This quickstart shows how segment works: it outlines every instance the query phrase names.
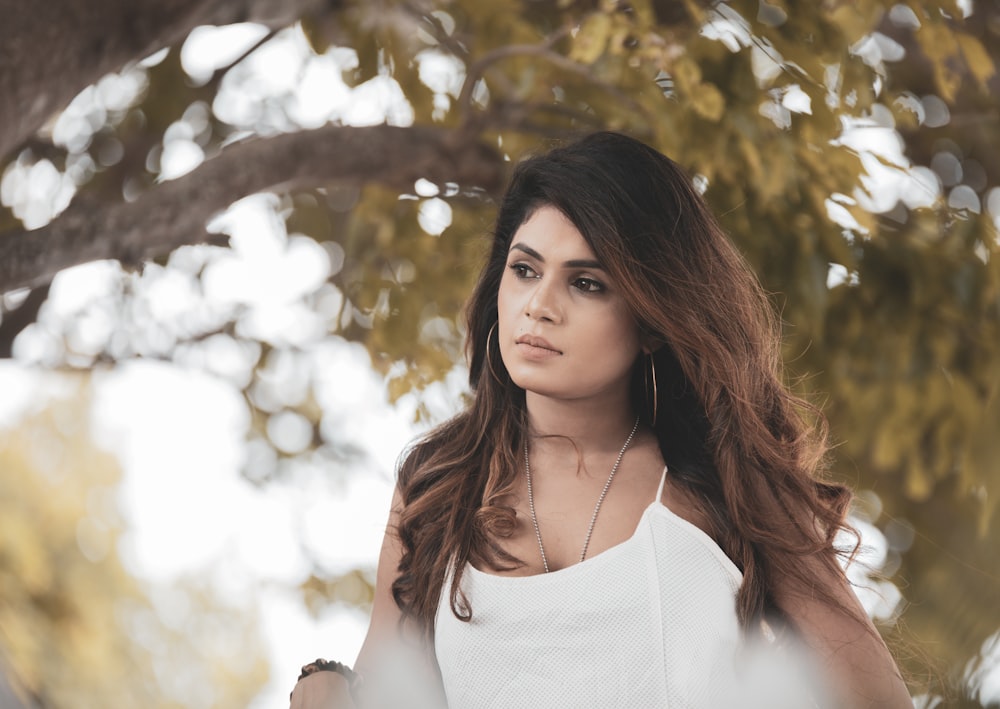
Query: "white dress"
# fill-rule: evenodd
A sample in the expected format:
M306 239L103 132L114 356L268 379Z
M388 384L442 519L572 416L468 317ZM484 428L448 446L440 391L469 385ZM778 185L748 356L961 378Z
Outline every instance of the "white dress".
M472 610L471 622L459 621L450 610L450 578L445 583L436 619L435 648L449 709L532 707L721 707L733 705L736 672L735 663L741 632L734 605L742 577L737 568L708 535L661 504L665 473L656 496L644 512L633 535L621 544L562 570L525 577L508 577L482 572L468 564L461 583Z

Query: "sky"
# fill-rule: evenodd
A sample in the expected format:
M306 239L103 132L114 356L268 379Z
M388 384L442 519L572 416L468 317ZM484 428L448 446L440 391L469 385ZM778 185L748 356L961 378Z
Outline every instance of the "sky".
M250 358L219 343L187 361L133 360L94 374L92 414L95 439L118 455L124 471L119 500L130 526L120 553L136 575L160 584L193 572L210 577L218 589L258 607L269 651L272 679L251 709L284 706L301 664L321 656L353 663L368 624L363 611L335 607L318 620L309 615L295 589L309 571L306 550L332 571L374 566L383 534L397 455L421 429L413 423L417 402L409 396L391 406L362 346L329 337L308 351L308 366L324 373L316 392L325 410L342 412L331 420L338 437L355 443L364 453L359 467L341 472L306 465L287 481L255 488L243 478L249 413L241 388ZM179 321L200 310L246 308L246 323L257 335L285 342L312 342L319 325L300 303L301 296L322 286L337 258L308 239L285 232L276 196L259 195L238 202L212 225L231 234L232 250L186 247L171 260L175 269L149 269L138 294L149 316L163 322ZM288 31L230 72L210 110L237 127L277 121L260 108L278 96L294 124L311 128L335 119L351 125L412 122L412 114L393 81L376 80L352 89L341 80L341 71L355 60L350 50L335 49L317 58L296 31ZM941 192L934 174L888 168L908 166L888 116L876 115L845 129L842 142L863 155L876 188L830 198L830 216L851 227L844 205L857 200L873 209L902 195L909 206L933 201ZM116 264L101 262L71 269L57 276L42 319L73 324L72 334L82 349L105 342L114 311L108 306L123 278ZM19 362L0 364L0 425L7 425L61 389L59 375L44 373L45 364L58 355L53 336L36 327L17 340ZM4 175L0 195L29 226L44 223L68 203L86 166L62 175L39 165L14 167ZM71 146L100 112L112 111L142 90L142 78L126 71L83 93L51 126L56 141ZM194 80L204 80L264 35L261 26L197 29L184 44L181 61ZM167 132L159 159L165 180L193 170L205 157L196 139L209 109L195 106ZM422 77L445 102L462 81L454 63L429 51L419 58ZM450 222L450 208L426 185L415 185L413 193L422 199L421 226L437 234ZM426 400L438 420L453 411L464 384L460 366ZM871 583L859 593L871 614L890 616L901 598L895 585ZM776 122L811 110L803 92L791 90L766 109ZM878 569L888 551L882 532L859 518L867 547L861 561ZM302 437L302 422L289 417L273 434L293 448ZM742 42L739 26L720 22L714 29L723 41ZM845 268L830 264L830 286L850 277ZM186 275L205 265L202 295ZM877 62L892 46L865 48ZM850 570L858 581L868 579L861 565ZM756 59L766 73L768 57Z
M367 421L359 443L372 454L376 467L354 471L332 485L321 470L263 487L250 486L240 475L247 419L246 405L232 386L213 377L181 371L170 365L134 363L100 377L93 409L97 438L120 456L125 472L120 498L131 528L122 551L134 574L163 583L192 572L213 579L213 585L239 604L251 599L258 607L270 656L272 681L252 707L282 706L302 664L322 655L352 663L366 632L367 618L360 610L334 609L318 621L309 616L294 588L308 576L309 562L299 544L304 544L331 572L375 566L392 490L393 451L400 451L413 433L403 413L386 405L384 389L353 349L348 347L331 385L350 389L357 414Z

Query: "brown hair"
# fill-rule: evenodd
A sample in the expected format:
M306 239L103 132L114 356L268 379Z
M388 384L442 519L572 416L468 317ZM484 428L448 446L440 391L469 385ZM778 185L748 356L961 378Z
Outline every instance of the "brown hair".
M654 430L671 476L699 501L715 539L744 574L738 594L738 615L745 629L756 632L765 617L771 625L783 619L774 597L775 580L781 578L845 611L828 590L815 587L799 557L814 554L831 566L837 563L832 541L843 525L851 494L845 487L819 480L816 472L825 451L825 421L818 411L792 394L782 380L779 325L767 296L680 167L647 145L617 133L599 133L518 164L499 209L490 254L469 303L467 350L473 399L469 407L416 443L401 465L398 484L403 504L398 530L403 552L392 593L404 616L419 621L430 634L446 575L454 574L449 606L459 618L468 619L472 611L458 589L466 563L497 570L519 564L497 544L514 529L515 512L500 502L514 488L526 428L525 393L510 380L491 329L497 323L497 295L511 240L519 226L542 204L558 208L582 234L621 292L642 332L664 345L654 352L659 394ZM632 400L651 425L641 356L632 376Z

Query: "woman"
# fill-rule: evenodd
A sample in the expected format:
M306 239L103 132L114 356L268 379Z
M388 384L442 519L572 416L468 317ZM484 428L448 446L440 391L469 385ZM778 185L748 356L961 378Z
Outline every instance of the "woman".
M815 477L825 447L818 414L791 394L781 380L777 321L761 288L678 166L646 145L621 135L603 132L519 164L499 209L492 249L468 307L471 406L415 444L403 460L379 567L371 627L356 664L365 681L353 683L358 704L415 705L414 686L431 687L430 699L453 708L527 706L746 706L754 692L773 690L747 648L777 652L797 641L809 649L799 668L823 668L818 684L808 683L809 701L830 706L912 706L893 660L847 584L832 545L849 503L849 490ZM347 671L306 673L293 692L292 707L351 706ZM408 699L374 696L405 683ZM796 684L787 670L778 686ZM398 682L402 668L417 676Z

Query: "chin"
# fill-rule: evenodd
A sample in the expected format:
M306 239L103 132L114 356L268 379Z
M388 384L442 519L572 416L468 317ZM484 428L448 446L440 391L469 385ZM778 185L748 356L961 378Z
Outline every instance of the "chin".
M527 376L511 376L514 383L526 392L541 397L564 400L580 398L586 394L577 386L562 386L560 382L553 381L553 377L545 377L537 375Z
M511 378L515 385L527 392L546 397L557 396L560 392L558 387L554 387L551 377L547 378L536 374L528 375L521 373L511 373Z

